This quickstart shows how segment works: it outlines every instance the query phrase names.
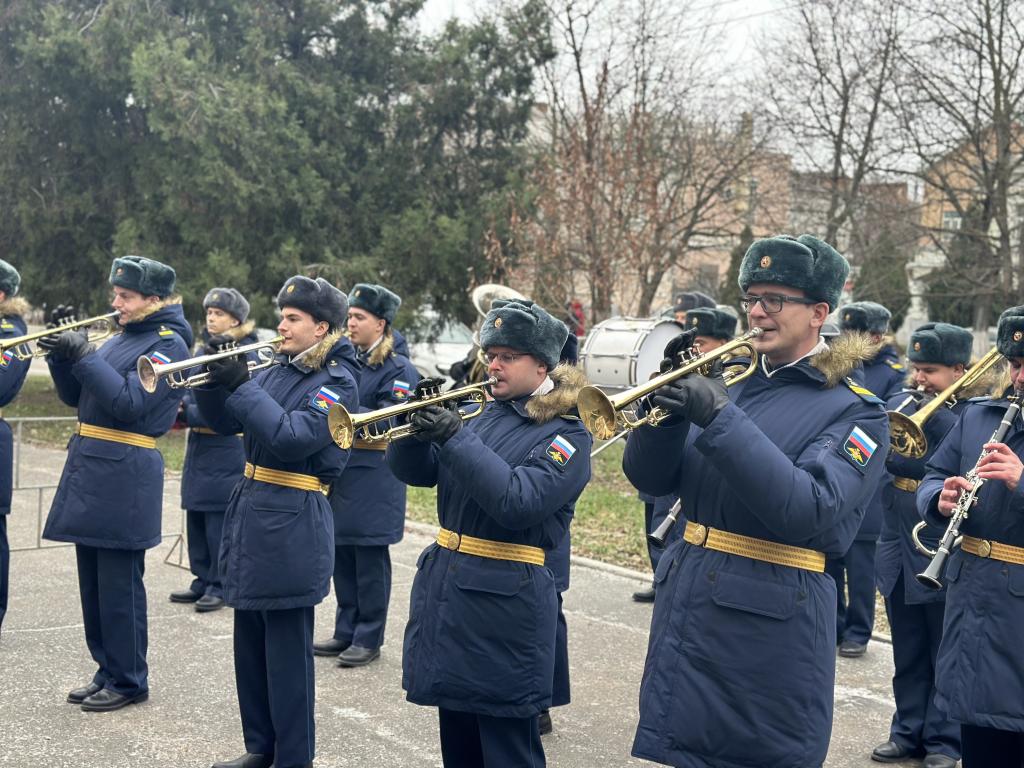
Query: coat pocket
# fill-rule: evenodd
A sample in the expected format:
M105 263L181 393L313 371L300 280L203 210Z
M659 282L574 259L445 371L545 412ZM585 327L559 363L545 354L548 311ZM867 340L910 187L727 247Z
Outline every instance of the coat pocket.
M308 598L315 590L322 566L321 548L325 545L326 534L318 535L317 526L325 523L316 504L306 502L307 492L282 488L276 499L267 495L254 496L251 507L239 521L241 526L238 553L239 570L234 579L242 596L253 599L268 598Z
M90 508L107 511L112 507L130 512L135 510L138 484L145 479L137 476L137 462L133 461L132 451L140 450L124 444L87 438L78 438L76 452L79 459L75 468L74 489L86 501ZM147 493L154 490L146 488Z

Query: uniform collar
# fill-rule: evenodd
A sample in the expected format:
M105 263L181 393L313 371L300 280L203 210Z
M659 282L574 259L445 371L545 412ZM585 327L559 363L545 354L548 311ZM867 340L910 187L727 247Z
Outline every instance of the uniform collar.
M819 337L818 343L806 354L800 358L788 364L770 370L766 356L762 355L760 361L762 369L767 378L770 378L781 371L791 368L828 349L828 345L823 338Z

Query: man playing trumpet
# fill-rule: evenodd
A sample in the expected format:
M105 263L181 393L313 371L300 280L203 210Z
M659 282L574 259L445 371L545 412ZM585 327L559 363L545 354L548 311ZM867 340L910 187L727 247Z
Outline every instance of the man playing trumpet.
M843 553L855 535L866 498L881 477L890 436L881 402L847 378L864 353L841 343L829 348L819 331L838 299L849 270L846 260L822 240L804 234L798 239L779 237L756 241L745 255L738 275L749 327L763 329L752 343L761 356L752 376L727 389L720 372L688 374L655 391L652 402L671 415L662 425L637 428L625 447L624 470L637 489L656 495L679 493L688 519L683 536L671 544L659 563L649 648L640 695L640 720L633 748L635 756L671 765L737 768L761 765L820 766L826 757L831 727L835 660L836 585L824 572L825 555Z

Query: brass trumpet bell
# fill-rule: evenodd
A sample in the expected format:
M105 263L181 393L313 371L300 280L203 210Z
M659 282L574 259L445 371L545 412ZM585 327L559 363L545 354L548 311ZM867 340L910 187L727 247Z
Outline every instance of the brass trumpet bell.
M147 354L138 358L136 368L140 382L144 390L149 393L155 392L161 379L166 379L168 386L172 388L193 388L210 384L209 372L205 370L189 376L185 372L196 367L204 367L210 362L255 352L261 357L260 361L248 361L249 373L266 368L274 364L274 355L278 346L284 341L284 336L276 336L270 340L237 347L231 347L216 353L205 355L167 364L154 363Z
M10 350L12 355L19 360L24 361L43 357L48 353L38 347L34 351L29 347L30 343L46 337L57 335L65 331L92 328L87 335L89 343L96 343L113 335L116 329L116 319L120 312L115 311L107 314L61 324L56 327L19 336L0 340L0 354Z

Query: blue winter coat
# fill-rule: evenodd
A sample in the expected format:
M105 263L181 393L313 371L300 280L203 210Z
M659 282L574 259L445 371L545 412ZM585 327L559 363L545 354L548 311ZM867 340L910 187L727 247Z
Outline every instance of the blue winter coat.
M12 499L13 479L13 439L11 427L6 421L0 419L0 515L6 515L10 513ZM0 356L0 407L6 406L15 398L23 384L32 360L20 360L15 357L11 350ZM28 310L28 303L16 296L0 304L0 338L11 338L25 335L27 331L23 316Z
M551 703L557 608L555 580L550 568L459 553L431 544L419 556L403 650L403 684L409 702L501 717L530 717ZM592 439L578 420L563 417L572 409L584 376L575 368L558 367L551 373L557 387L548 395L491 403L442 447L410 439L391 443L386 456L396 476L410 485L438 486L438 513L441 526L457 533L495 541L529 545L551 551L564 539L572 516L572 507L589 479Z
M873 359L865 362L861 373L855 372L851 375L884 402L901 391L907 375L906 369L900 361L899 354L893 345L884 345ZM881 533L884 503L882 498L884 490L891 485L891 477L887 472L867 503L863 520L856 537L857 541L876 541Z
M406 486L394 476L387 464L384 451L353 448L344 472L332 491L331 504L334 511L335 539L337 544L369 546L389 545L400 541L403 535L406 504ZM396 347L407 350L403 339L398 345L394 336L388 334L361 365L357 378L359 393L359 412L368 412L407 401L420 377L414 365Z
M201 414L193 390L187 389L183 399L183 419L190 429L187 439L186 450L181 481L181 505L183 509L194 511L224 511L232 491L242 476L245 460L245 454L241 438L236 434L228 435L200 433L195 428L213 429ZM252 329L252 323L238 326L237 342L240 347L254 343L258 340ZM201 355L210 335L203 329L203 342L197 345L193 355ZM248 358L253 361L257 360L257 355L251 353Z
M43 533L44 538L112 549L146 549L160 544L164 462L159 450L75 435L69 441L67 458ZM167 432L174 423L182 393L161 383L152 395L142 388L135 369L138 357L159 355L161 362L187 359L193 336L178 303L164 306L142 320L124 326L122 332L76 363L47 361L60 399L69 406L77 407L80 423L155 437Z
M1024 666L1020 659L1024 626L1024 566L969 555L957 549L948 561L944 577L947 589L943 635L936 663L937 706L953 720L977 726L1024 732ZM927 465L927 472L917 495L918 511L941 535L949 521L938 514L937 503L944 479L953 476L965 476L978 460L983 443L987 443L1006 411L1007 399L971 401ZM961 527L962 534L1024 548L1024 483L1011 492L1003 482L989 481L980 490L977 503ZM1024 456L1024 432L1019 418L1004 441L1019 456Z
M222 388L196 389L196 399L203 417L218 431L226 435L242 431L246 460L257 466L318 477L323 484L337 481L349 456L332 441L327 422L328 405L335 401L354 409L359 399L352 369L356 362L353 347L347 339L331 335L300 362L285 362L262 371L230 393ZM271 610L314 606L328 594L334 561L334 535L331 508L326 496L317 491L308 491L242 478L234 488L227 507L220 552L221 571L225 601L234 608L249 610Z
M876 585L883 596L890 597L902 572L904 587L904 599L907 604L919 604L945 601L945 590L932 590L918 583L915 576L926 568L930 559L915 549L911 535L912 528L921 520L916 507L915 493L895 488L890 479L883 487L883 524L876 551ZM928 460L932 457L948 431L952 428L966 403L959 402L952 409L941 407L925 422L924 429L928 447L926 456L914 459L891 452L886 461L890 476L920 480L924 477ZM930 525L922 534L922 541L931 548L935 548L943 530ZM894 411L912 394L912 390L906 390L889 399L887 408ZM901 413L911 417L919 410L921 403L914 400L902 407Z
M832 721L835 650L836 590L828 574L772 564L695 546L673 537L654 574L657 593L640 696L640 720L632 754L664 764L724 768L820 766L826 757ZM625 449L624 470L637 489L656 495L679 493L688 520L730 532L838 555L847 550L858 528L865 498L881 477L889 441L887 420L878 398L857 394L842 382L830 388L825 374L806 360L766 376L760 364L753 376L729 389L731 401L704 430L686 423L636 429ZM854 363L839 341L833 348L814 357L815 363L833 374L848 373ZM870 452L855 460L851 438L858 438Z

